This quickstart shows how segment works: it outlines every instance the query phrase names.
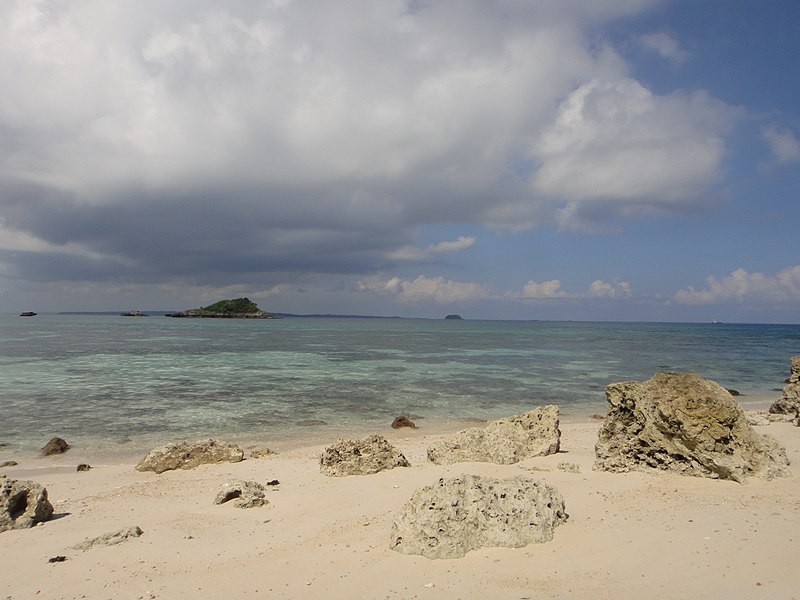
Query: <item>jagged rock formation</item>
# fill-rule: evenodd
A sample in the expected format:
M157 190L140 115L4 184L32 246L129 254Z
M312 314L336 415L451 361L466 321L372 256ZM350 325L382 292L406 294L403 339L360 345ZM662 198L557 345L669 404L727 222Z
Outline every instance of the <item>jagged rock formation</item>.
M463 557L469 551L485 547L523 547L531 543L540 543L552 540L555 527L567 520L564 501L559 492L547 483L520 476L504 480L473 475L464 475L451 479L441 479L435 484L417 490L393 520L390 548L401 553L421 555L431 559Z
M404 455L387 441L382 435L373 435L362 440L339 440L334 444L326 448L320 458L320 472L329 476L365 475L397 467L405 467L410 466Z
M211 439L192 443L184 442L172 443L153 449L135 466L138 471L153 471L160 474L167 470L182 469L191 469L203 464L211 464L225 462L235 463L244 460L244 451L237 445Z
M769 412L775 414L800 415L800 356L793 356L791 359L791 373L783 390L782 396L770 406Z
M263 506L269 503L265 497L265 487L254 481L238 481L231 483L226 483L216 496L213 503L219 505L233 500L234 507L242 508L250 508Z
M676 373L660 372L645 382L630 381L612 384L605 388L610 411L600 431L595 449L596 459L594 469L615 472L635 470L670 471L679 474L742 481L750 475L767 479L788 474L788 462L784 448L770 436L756 433L748 423L742 410L727 391L716 383L692 373Z
M484 428L467 429L429 447L427 451L428 459L437 464L448 464L471 461L504 464L512 464L527 458L550 455L558 452L560 445L559 411L556 405L547 405L522 414L498 420L490 423Z
M137 525L129 528L120 530L102 535L94 538L88 539L72 547L75 549L85 551L98 546L109 546L118 544L141 536L144 532Z
M0 532L15 529L30 528L41 522L49 520L53 513L53 505L49 502L46 488L35 482L9 479L4 476L0 476Z

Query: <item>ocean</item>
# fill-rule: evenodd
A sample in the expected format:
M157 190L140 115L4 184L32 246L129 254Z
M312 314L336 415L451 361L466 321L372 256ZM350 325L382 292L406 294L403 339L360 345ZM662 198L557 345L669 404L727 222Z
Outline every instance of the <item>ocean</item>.
M603 388L610 382L647 379L659 370L694 371L742 394L738 399L745 407L764 407L777 398L789 371L790 356L800 353L800 325L693 324L440 320L353 318L289 318L278 320L223 320L52 314L30 318L0 315L0 460L35 453L55 434L90 452L131 451L170 441L215 437L228 440L307 441L329 440L346 431L385 431L396 415L408 415L422 428L448 423L497 418L551 402L559 405L563 419L582 419L607 410Z

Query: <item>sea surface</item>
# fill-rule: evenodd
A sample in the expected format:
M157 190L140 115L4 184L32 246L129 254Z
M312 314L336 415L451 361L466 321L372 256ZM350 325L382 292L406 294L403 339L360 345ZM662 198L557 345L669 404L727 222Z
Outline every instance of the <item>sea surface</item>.
M760 408L779 397L792 354L800 354L800 325L683 324L327 318L289 318L278 320L226 320L55 314L32 317L0 316L0 460L36 452L55 434L77 447L97 451L144 447L179 439L323 440L345 431L385 430L396 415L408 415L424 428L447 422L497 418L549 403L559 404L563 419L582 419L607 410L603 388L610 382L647 379L659 370L693 371L739 391L742 405Z

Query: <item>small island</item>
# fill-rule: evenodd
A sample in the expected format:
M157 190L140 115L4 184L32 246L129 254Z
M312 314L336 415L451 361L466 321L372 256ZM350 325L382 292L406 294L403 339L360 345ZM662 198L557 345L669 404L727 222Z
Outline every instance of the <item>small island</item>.
M446 321L447 320L463 320L463 318L458 314L449 314L445 316Z
M260 309L255 303L245 297L227 300L221 300L206 307L179 312L166 314L167 317L184 318L227 318L250 319L277 319L278 317Z

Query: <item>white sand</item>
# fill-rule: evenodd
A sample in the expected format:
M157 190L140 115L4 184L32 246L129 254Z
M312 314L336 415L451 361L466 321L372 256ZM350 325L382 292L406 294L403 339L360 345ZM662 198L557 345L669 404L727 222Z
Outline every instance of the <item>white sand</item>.
M759 429L786 444L794 475L768 482L753 478L746 484L670 475L612 474L592 471L598 422L562 423L562 453L507 466L473 463L439 467L425 461L426 446L436 437L421 429L383 432L403 451L414 466L361 477L331 478L319 474L317 459L323 447L293 448L269 457L156 475L134 471L135 456L128 463L103 465L71 451L61 457L29 459L0 472L16 479L32 479L46 485L58 517L33 529L0 533L0 599L115 598L318 598L322 599L379 598L485 598L490 599L587 598L630 599L661 598L800 598L796 572L800 545L800 429L780 422ZM461 472L503 477L525 473L555 485L565 498L569 521L556 529L554 541L518 549L493 548L475 551L460 559L434 560L396 553L388 549L392 516L416 489ZM280 486L268 493L269 507L245 509L211 503L220 486L233 479L280 480ZM142 527L145 535L119 545L80 551L70 548L87 538L135 525ZM555 469L561 461L579 464L583 473L575 475ZM91 462L93 470L83 473L74 472L78 462ZM63 554L68 560L50 565L47 558Z

